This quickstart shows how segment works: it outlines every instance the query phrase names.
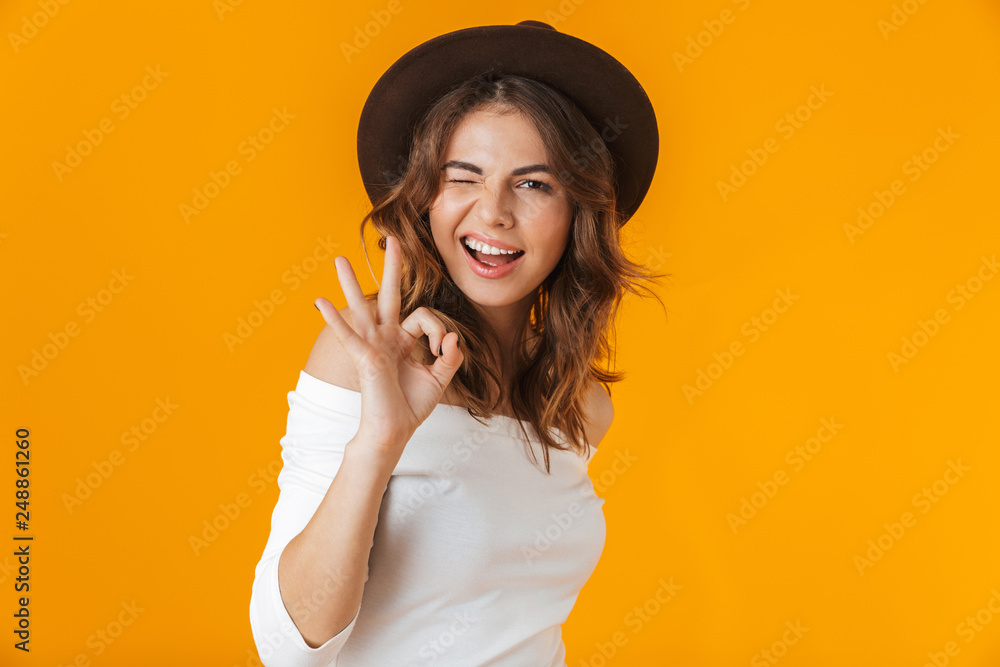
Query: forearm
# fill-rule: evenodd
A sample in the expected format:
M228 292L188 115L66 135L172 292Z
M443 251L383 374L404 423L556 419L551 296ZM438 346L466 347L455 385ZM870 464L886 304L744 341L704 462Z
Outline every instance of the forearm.
M370 552L382 499L399 456L376 454L376 449L359 433L346 446L343 461L318 508L303 530L287 544L279 559L278 578L281 595L291 618L309 647L318 647L344 629L356 615L361 603Z

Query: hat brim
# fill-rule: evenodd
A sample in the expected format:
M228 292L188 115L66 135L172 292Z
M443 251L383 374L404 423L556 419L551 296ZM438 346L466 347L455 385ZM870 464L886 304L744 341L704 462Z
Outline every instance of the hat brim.
M572 100L601 135L614 160L618 207L626 221L635 213L649 189L658 158L658 131L654 110L642 86L620 62L596 46L537 22L525 22L517 25L497 25L474 27L447 33L420 44L402 56L381 76L368 96L359 121L357 145L360 171L365 188L372 202L402 174L415 124L439 97L460 82L479 74L500 73L519 75L547 84Z

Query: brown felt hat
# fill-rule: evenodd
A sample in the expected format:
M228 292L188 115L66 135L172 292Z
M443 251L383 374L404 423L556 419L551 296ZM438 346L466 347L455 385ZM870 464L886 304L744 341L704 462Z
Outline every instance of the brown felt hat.
M654 110L643 88L625 66L603 50L583 40L557 31L548 24L529 20L513 25L496 25L467 28L440 35L411 49L386 70L371 90L360 116L357 144L359 165L364 185L371 201L400 177L409 152L412 134L421 116L443 94L468 78L482 74L513 74L530 78L552 87L573 101L598 132L614 159L618 206L626 221L635 213L649 188L658 158L658 131Z

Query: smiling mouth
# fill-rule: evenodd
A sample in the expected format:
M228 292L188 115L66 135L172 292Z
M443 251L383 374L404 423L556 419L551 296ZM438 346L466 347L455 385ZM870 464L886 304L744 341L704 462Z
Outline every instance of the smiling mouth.
M487 266L499 266L507 264L516 260L525 254L525 251L518 251L512 254L500 254L496 255L483 253L477 250L473 250L463 241L461 244L466 253L470 254L474 259Z

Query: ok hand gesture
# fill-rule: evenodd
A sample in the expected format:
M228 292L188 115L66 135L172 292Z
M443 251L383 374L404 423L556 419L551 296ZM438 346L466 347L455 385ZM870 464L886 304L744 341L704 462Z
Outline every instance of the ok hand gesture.
M334 260L340 284L349 306L353 329L327 299L320 297L315 304L357 367L362 393L361 421L358 441L370 446L374 454L389 457L397 461L414 430L425 420L439 403L454 374L461 366L464 356L458 345L458 333L447 331L442 321L429 308L419 307L400 323L400 279L402 258L398 240L391 235L386 238L385 265L374 318L348 259L339 255ZM431 351L438 359L427 367L413 359L413 347L423 334L428 335Z

